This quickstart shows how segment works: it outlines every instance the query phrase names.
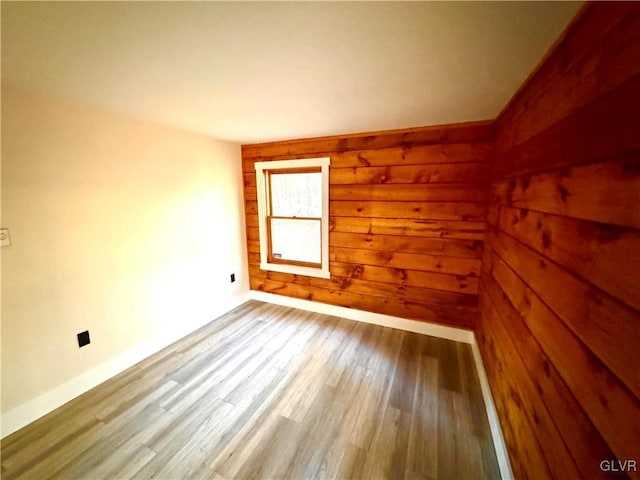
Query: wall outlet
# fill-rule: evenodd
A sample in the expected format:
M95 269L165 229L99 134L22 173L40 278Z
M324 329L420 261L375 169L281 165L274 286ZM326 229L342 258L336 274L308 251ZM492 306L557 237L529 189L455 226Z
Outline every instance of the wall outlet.
M11 241L10 237L9 230L8 228L1 228L0 231L0 246L9 246L11 245Z
M234 283L235 281L235 273L233 273L230 275L230 279L231 283Z
M77 334L78 344L80 348L86 345L90 344L90 339L89 332L88 330Z

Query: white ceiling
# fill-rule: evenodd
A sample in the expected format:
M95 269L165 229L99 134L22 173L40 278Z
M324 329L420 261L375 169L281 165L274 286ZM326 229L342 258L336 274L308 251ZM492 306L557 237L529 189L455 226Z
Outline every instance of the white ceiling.
M72 2L66 3L38 2L10 3L2 1L2 80L15 87L109 108L220 138L245 143L399 128L494 118L543 56L583 3L579 2L344 2Z

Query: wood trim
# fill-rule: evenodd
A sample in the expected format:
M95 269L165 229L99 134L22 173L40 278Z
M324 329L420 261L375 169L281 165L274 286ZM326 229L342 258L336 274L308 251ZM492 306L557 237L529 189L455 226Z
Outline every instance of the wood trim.
M468 329L442 325L437 323L423 322L396 316L375 313L359 309L306 300L267 292L251 290L249 294L251 299L291 307L313 312L335 316L361 322L388 327L460 342L471 344L475 342L473 331Z
M493 396L476 335L474 335L472 346L472 351L475 363L487 414L492 435L492 439L498 462L501 480L512 480L514 476L507 448L505 437L505 427L501 426L500 420L496 406L496 402Z
M329 166L331 161L329 157L315 158L266 162L254 162L255 174L256 201L248 200L245 191L245 213L248 213L247 205L252 205L254 209L254 214L258 217L260 268L280 272L289 272L323 278L329 278L328 266L329 262L329 204L328 200ZM322 173L322 218L292 217L275 217L271 215L272 209L271 178L275 171L283 173ZM285 218L305 220L320 220L320 251L321 259L320 263L298 261L273 257L271 227L272 218ZM248 250L251 251L251 242L247 231ZM244 185L252 183L245 176ZM262 199L260 203L258 196ZM249 222L246 223L248 229Z
M494 139L494 120L489 120L446 125L421 127L405 129L380 131L343 135L256 144L242 145L242 158L273 158L284 155L326 154L336 152L343 152L355 150L372 149L428 144L460 143L484 141Z

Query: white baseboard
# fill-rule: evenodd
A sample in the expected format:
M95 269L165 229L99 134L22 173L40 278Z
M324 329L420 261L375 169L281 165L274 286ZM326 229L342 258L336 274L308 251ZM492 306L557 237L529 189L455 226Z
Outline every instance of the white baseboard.
M251 298L269 303L325 314L372 324L394 328L470 344L475 342L473 331L464 329L446 326L425 322L406 319L398 317L316 302L258 291L253 290L249 292Z
M474 335L474 341L472 345L472 349L482 393L487 414L499 468L502 480L513 480L513 476L506 446L500 425L499 420L486 373L483 362L477 342Z
M471 344L486 408L501 475L503 480L511 480L513 476L510 466L507 452L485 370L474 333L469 330L423 322L315 302L256 291L250 291L231 298L212 316L216 318L251 299L334 316L364 322ZM62 405L187 335L211 321L209 318L200 325L191 325L186 329L164 332L132 349L127 351L42 395L27 402L2 415L1 422L1 439L34 421Z
M471 344L472 349L486 409L495 450L502 480L512 480L513 476L497 413L490 389L487 376L474 333L469 330L445 326L359 310L300 299L253 290L248 293L252 299L270 303L349 319L393 328L460 342Z
M1 421L2 438L16 431L107 380L196 330L250 299L249 291L227 299L212 315L201 323L180 328L178 323L178 328L163 332L127 351L51 390L3 414Z

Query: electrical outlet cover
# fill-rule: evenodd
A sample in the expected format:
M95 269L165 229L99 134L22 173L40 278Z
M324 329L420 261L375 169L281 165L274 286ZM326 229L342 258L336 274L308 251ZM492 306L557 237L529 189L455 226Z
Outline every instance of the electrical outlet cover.
M89 332L88 330L77 334L78 344L80 348L91 343L90 338Z
M3 246L9 246L11 245L11 241L10 237L9 230L8 228L4 228L0 229L0 245Z

